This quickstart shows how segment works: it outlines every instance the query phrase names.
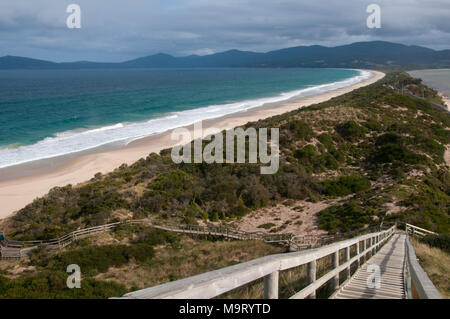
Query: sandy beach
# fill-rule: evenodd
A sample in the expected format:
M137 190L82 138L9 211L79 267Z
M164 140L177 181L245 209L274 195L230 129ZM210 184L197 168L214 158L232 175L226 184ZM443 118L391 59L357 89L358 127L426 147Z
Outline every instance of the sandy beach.
M439 94L442 98L444 102L447 107L447 108L450 112L450 97L446 95L443 93L439 92Z
M177 142L171 139L171 130L163 133L150 136L133 142L122 148L102 150L70 157L62 161L53 160L47 161L43 164L32 167L28 166L17 166L11 168L11 172L22 172L22 177L14 177L13 173L10 178L5 178L6 174L0 182L0 218L5 218L30 203L35 199L44 195L53 187L70 184L74 185L89 180L98 172L107 173L112 171L123 163L131 164L153 152L157 153L161 150L174 146ZM373 83L384 77L384 73L376 71L370 71L375 75L369 79L351 86L314 96L295 99L279 103L268 104L249 110L228 115L220 118L202 121L203 129L214 128L220 130L229 129L251 122L277 115L310 105L323 102L356 89ZM447 106L450 104L447 98ZM192 129L192 125L187 128Z

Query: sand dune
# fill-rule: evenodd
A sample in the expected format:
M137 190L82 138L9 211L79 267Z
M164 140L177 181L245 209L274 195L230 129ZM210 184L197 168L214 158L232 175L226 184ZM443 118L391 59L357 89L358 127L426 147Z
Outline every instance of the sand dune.
M34 169L27 166L26 171L28 176L12 178L0 182L0 218L5 218L30 203L36 198L45 195L52 188L56 186L74 185L88 180L94 176L97 172L106 173L110 172L124 163L131 164L153 152L157 153L163 149L171 147L177 143L170 138L171 131L147 137L136 141L122 148L81 155L71 159L49 161L44 165ZM243 112L236 113L219 118L203 121L203 129L214 128L221 130L243 125L251 121L255 121L294 110L309 105L323 102L356 89L373 83L384 77L384 73L376 71L370 71L375 74L372 78L354 85L315 96L301 98L280 103L269 104ZM25 172L25 168L17 167L11 169L17 172ZM192 129L192 125L187 128Z

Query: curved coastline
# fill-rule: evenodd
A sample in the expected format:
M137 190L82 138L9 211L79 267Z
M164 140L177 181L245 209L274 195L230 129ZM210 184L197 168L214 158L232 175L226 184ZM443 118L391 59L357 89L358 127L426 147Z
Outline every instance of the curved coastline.
M9 174L2 174L7 178L0 182L0 218L4 218L31 202L37 197L45 195L52 187L70 184L74 185L88 180L94 176L97 172L108 173L124 163L131 164L153 152L157 153L161 150L172 147L177 142L170 139L170 135L173 128L150 135L134 138L125 145L113 148L99 148L86 153L80 153L62 158L55 158L45 161L40 161L40 165L16 165L2 170L8 170ZM299 90L298 93L281 100L265 101L264 103L233 112L203 119L203 129L214 128L219 130L230 129L237 126L294 110L309 105L323 102L356 89L373 83L384 77L384 73L370 70L358 70L364 72L370 72L372 76L355 83L339 86L323 92L317 91L317 87L312 87L309 94L303 94L299 91L308 92L308 89ZM176 126L192 129L194 122ZM19 176L25 172L27 176Z
M167 131L174 128L187 126L199 121L217 118L231 114L248 110L268 104L283 102L294 99L320 94L364 81L370 77L370 72L352 69L360 74L338 81L315 85L281 93L271 96L242 100L230 103L216 104L175 112L170 112L160 117L147 119L139 122L128 122L114 123L88 129L77 129L60 132L32 144L0 149L0 169L43 160L85 152L91 152L95 149L102 148L115 148L122 147L135 140Z

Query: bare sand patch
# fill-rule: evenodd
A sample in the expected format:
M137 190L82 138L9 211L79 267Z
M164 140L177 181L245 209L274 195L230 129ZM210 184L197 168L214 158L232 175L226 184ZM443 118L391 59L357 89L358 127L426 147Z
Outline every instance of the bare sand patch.
M243 231L250 232L281 233L290 233L296 235L318 235L327 234L327 232L318 228L318 218L317 214L321 211L335 204L344 198L339 199L314 203L303 200L293 201L288 205L283 203L272 207L263 208L252 212L245 216L240 220L233 223L233 226Z
M444 158L447 165L448 166L450 166L450 145L447 145L447 148L444 154Z
M402 212L408 209L407 208L400 205L400 201L398 201L395 199L393 199L393 202L385 203L384 206L386 209L387 210L386 213L387 216L394 215Z

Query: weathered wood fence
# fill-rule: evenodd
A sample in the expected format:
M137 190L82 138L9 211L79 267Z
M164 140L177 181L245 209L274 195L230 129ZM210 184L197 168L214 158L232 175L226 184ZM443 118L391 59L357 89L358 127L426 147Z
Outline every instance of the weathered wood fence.
M437 233L427 230L423 228L418 227L407 223L405 223L405 229L406 233L413 236L416 235L422 237L424 237L428 235L436 235Z
M0 252L2 258L19 258L24 256L37 247L43 245L51 249L59 249L63 248L77 240L85 238L103 232L112 230L121 225L139 224L163 230L180 233L198 235L207 235L238 240L260 240L269 243L281 243L289 245L293 236L292 234L269 234L261 232L246 232L235 229L229 227L209 225L204 226L174 223L149 219L144 219L140 220L130 220L102 225L78 230L72 232L59 238L47 240L21 241L11 240L5 238L1 241Z
M417 234L417 231L414 232L414 229L418 229L422 232L436 234L426 230L413 225L407 224L406 247L405 246L406 254L406 276L407 280L406 285L408 296L409 299L442 299L442 297L423 269L420 265L415 254L413 247L409 240L409 234ZM408 227L413 230L410 232L408 232Z
M344 271L350 277L350 267L354 263L360 266L361 259L369 253L373 254L394 234L396 226L392 227L386 230L368 234L330 244L323 247L305 250L297 252L267 256L233 266L153 287L125 294L122 298L143 299L159 299L212 298L248 284L264 277L264 298L278 299L279 272L307 264L307 271L308 285L303 289L295 294L290 298L315 298L316 290L331 279L335 290L339 289L339 274ZM317 279L317 260L330 255L332 256L333 269ZM339 262L340 251L344 251L344 260ZM355 247L355 255L351 256L351 247Z
M81 229L72 232L59 238L47 240L21 241L11 240L4 238L0 243L0 253L2 258L19 258L24 256L37 247L43 245L51 249L61 249L77 240L85 238L103 232L112 230L121 225L125 225L138 224L163 230L180 233L196 235L204 235L227 238L237 240L259 240L268 243L275 243L282 244L289 247L292 251L315 247L358 234L365 232L369 232L379 228L378 226L341 234L331 235L309 236L295 236L289 233L277 234L272 234L261 232L247 232L222 225L204 225L206 226L176 223L165 221L150 219L142 219L138 220L129 220Z

